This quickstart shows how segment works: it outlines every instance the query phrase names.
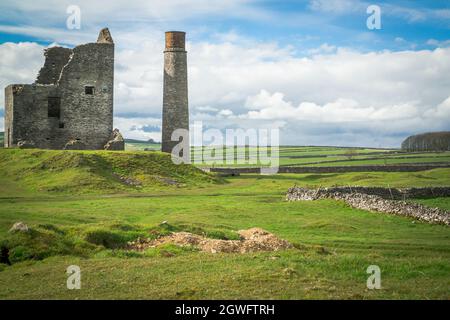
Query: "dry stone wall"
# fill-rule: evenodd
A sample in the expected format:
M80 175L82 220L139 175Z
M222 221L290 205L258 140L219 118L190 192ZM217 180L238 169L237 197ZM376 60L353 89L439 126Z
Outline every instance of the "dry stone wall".
M297 174L312 173L334 173L357 172L413 172L429 170L440 168L450 168L450 163L443 163L441 164L431 164L409 165L381 165L359 166L341 166L319 167L308 167L304 166L292 167L278 167L278 173L293 173ZM247 167L245 168L210 168L209 171L228 175L251 174L260 174L262 169L255 167Z
M358 209L392 214L409 217L430 223L439 224L450 225L450 212L439 208L431 208L417 203L387 199L380 195L380 190L371 188L358 189L364 193L360 193L356 190L352 191L340 188L311 189L298 187L294 187L289 189L286 195L286 200L291 201L311 201L328 198L338 200L342 200L352 207ZM442 188L442 193L448 193L448 188ZM416 194L423 194L425 188ZM416 195L415 190L409 195ZM369 194L372 190L375 194ZM390 194L390 190L386 191Z

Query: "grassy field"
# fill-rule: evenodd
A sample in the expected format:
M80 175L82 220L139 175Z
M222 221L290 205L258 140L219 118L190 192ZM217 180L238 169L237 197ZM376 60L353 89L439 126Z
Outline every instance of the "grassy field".
M125 149L128 151L141 151L148 150L146 151L154 150L159 151L161 148L161 144L157 143L152 143L144 141L131 139L125 139Z
M286 202L283 195L294 184L305 186L364 185L400 187L413 186L450 186L450 168L410 173L388 173L380 172L329 174L287 174L272 176L248 175L220 179L188 166L174 166L167 155L156 152L129 152L10 150L2 149L0 155L0 242L9 248L12 266L0 265L0 299L61 299L139 298L152 299L270 298L287 299L337 298L352 299L450 299L450 228L422 223L406 218L352 209L341 202L330 200L311 202ZM150 237L175 231L187 231L220 239L237 239L237 230L258 226L292 242L295 248L286 251L243 254L211 254L169 245L140 252L132 252L122 249L127 242L141 236ZM82 273L82 290L66 289L66 268L71 264L80 265ZM379 265L382 273L382 290L368 290L366 286L368 265ZM8 234L8 230L16 221L23 221L32 228L29 234ZM428 205L450 209L449 198L414 200ZM294 153L304 152L298 148Z
M450 152L406 152L398 149L352 148L339 147L311 146L300 147L296 146L281 146L279 149L279 166L330 166L385 165L402 164L425 163L450 163ZM252 152L256 152L258 148L252 147L234 147L232 148L223 148L219 151L225 159L228 151L232 153L235 160L233 164L221 162L206 161L194 164L199 167L258 167L262 165L258 160L251 162L249 154ZM126 146L126 150L133 151L142 151L145 149L149 151L156 151L160 150L160 144L151 144L146 142L135 140L127 140ZM200 159L202 154L202 148L198 147L192 147L191 152L191 159L195 158ZM214 157L216 153L203 148L203 160L208 156Z
M400 164L423 163L450 163L450 152L407 152L396 149L378 149L356 148L328 147L297 147L281 146L279 150L279 166L336 166L379 165ZM249 167L262 166L255 156L251 158L250 153L252 152L256 153L257 148L241 147L237 148L225 148L218 152L226 159L227 151L234 155L235 163L225 163L222 161L215 164L213 161L195 164L200 167L238 167L242 166ZM200 148L193 148L192 153L192 159L196 158L200 159L202 153ZM214 157L215 153L204 151L203 155L204 159L209 155L213 154L209 157ZM256 161L251 161L250 159L256 159Z
M424 163L450 163L450 152L406 152L399 149L369 148L357 147L353 148L325 146L280 146L279 151L279 166L336 166L359 165L380 165L401 164ZM233 152L233 156L235 163L231 164L222 162L218 163L209 162L197 163L196 167L239 167L243 166L248 167L261 166L262 163L249 161L249 153L258 149L254 147L234 147L232 148L223 148L221 153L225 156L229 151ZM162 148L160 143L150 143L145 141L130 139L125 139L125 149L130 152L139 151L158 151ZM202 147L192 147L191 151L192 159L197 155L201 154ZM0 132L0 147L3 147L4 132ZM204 151L204 157L212 153Z

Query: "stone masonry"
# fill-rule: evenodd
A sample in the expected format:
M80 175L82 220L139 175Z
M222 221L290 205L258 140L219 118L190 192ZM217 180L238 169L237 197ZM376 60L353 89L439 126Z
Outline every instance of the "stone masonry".
M109 149L109 145L116 149L123 150L123 140L120 134L113 130L113 92L114 70L114 44L109 29L101 29L97 42L80 45L72 49L57 47L45 49L45 62L34 84L13 84L5 87L5 147L30 147L50 149Z
M187 53L185 49L185 32L171 31L165 33L164 70L163 114L162 137L162 152L171 153L174 146L178 144L178 141L171 141L172 133L177 129L184 129L189 130L188 90L187 81Z
M395 190L386 189L384 195L381 188L372 188L358 187L348 188L338 187L334 188L312 189L304 188L295 186L289 189L286 195L286 200L291 201L310 201L329 198L346 202L351 207L358 209L404 216L416 219L422 221L435 224L442 224L450 226L450 212L443 209L427 207L421 204L408 201L391 200L394 199L392 191ZM422 188L422 190L415 189L397 190L397 192L405 192L412 196L421 196L426 193L427 188ZM431 188L429 194L438 196L444 194L448 194L448 188L442 188L438 191ZM390 200L388 196L393 196Z

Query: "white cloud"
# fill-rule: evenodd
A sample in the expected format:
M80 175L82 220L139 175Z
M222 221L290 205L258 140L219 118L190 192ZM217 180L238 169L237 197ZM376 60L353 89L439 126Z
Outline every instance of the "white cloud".
M139 117L130 118L118 117L114 117L114 127L119 128L121 132L124 137L129 139L146 140L153 139L156 141L161 141L161 133L157 131L150 130L146 130L146 127L152 127L156 128L161 126L161 119L157 118Z
M4 89L7 85L11 84L32 83L36 78L38 73L44 62L43 51L44 47L35 43L26 42L17 44L8 42L6 43L0 44L0 108L3 109L5 99L4 96ZM1 126L1 130L3 130L3 116L0 120Z
M216 108L214 108L210 106L197 106L195 109L202 112L215 112L220 111Z
M224 109L219 112L218 113L219 116L228 117L234 116L233 115L233 111L232 111L228 109Z
M448 113L448 89L450 85L450 48L439 48L432 50L391 52L387 51L364 53L342 48L327 49L329 45L323 45L327 54L320 50L308 57L298 57L292 47L282 47L274 42L260 42L233 35L215 43L188 41L189 87L189 99L192 121L202 119L221 127L225 125L255 127L278 121L283 127L281 135L282 143L308 143L298 137L309 137L310 142L327 144L331 141L346 141L352 143L350 137L355 138L354 145L360 141L375 144L397 145L408 134L423 131L450 129ZM145 132L146 126L157 126L161 124L163 49L163 32L149 28L134 32L119 30L111 33L116 43L115 100L115 124L128 138L159 139L156 132ZM0 44L0 86L12 83L32 83L43 62L43 46L33 43L11 44ZM367 139L360 140L363 131ZM377 141L372 139L373 134L377 136ZM97 37L91 34L92 42ZM2 89L0 99L4 100Z
M325 43L323 44L317 48L312 49L308 50L308 54L311 55L327 54L334 53L336 52L337 48L336 46L332 46L327 44L328 43Z
M416 7L399 4L388 3L386 2L377 4L370 1L354 0L309 0L309 8L313 11L329 14L340 15L346 15L355 14L366 15L366 9L371 5L380 5L382 15L386 15L403 19L410 23L422 22L428 20L434 20L439 19L444 21L450 17L450 10L446 9L435 9L423 8L419 6Z
M449 97L435 108L428 109L425 113L425 117L432 119L445 119L446 121L450 121L450 95Z
M311 0L309 4L310 9L314 11L318 11L339 14L345 14L352 13L361 9L365 5L358 0Z
M446 47L450 46L450 39L441 41L434 39L431 39L427 40L426 44L431 46L438 47Z
M283 94L278 92L271 94L263 89L259 94L248 98L246 103L246 107L253 110L240 117L247 117L250 119L259 119L270 120L274 119L283 120L299 120L332 124L337 123L384 121L390 121L408 119L418 116L418 111L413 102L399 105L390 105L378 108L371 106L361 106L356 100L340 98L335 101L321 105L311 102L302 102L296 107L290 102L285 100Z

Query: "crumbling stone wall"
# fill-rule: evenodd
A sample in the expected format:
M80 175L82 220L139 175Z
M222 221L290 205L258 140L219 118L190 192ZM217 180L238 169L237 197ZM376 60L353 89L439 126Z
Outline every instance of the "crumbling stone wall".
M371 187L357 186L341 186L339 187L326 187L313 190L304 188L294 187L294 190L300 191L304 194L314 194L314 197L319 198L327 195L336 193L345 194L352 194L357 193L378 196L385 199L398 200L403 200L413 198L425 198L446 197L450 197L450 187L424 187L402 188Z
M311 201L328 198L336 200L341 200L345 202L350 206L357 209L372 211L405 216L430 223L439 224L450 225L450 212L439 208L432 208L417 203L388 199L385 194L380 195L380 188L376 189L372 188L365 188L361 187L352 191L346 188L327 188L311 189L299 187L294 187L289 189L286 195L286 200L291 201ZM441 188L441 193L448 194L448 188ZM423 188L418 194L423 194L427 188ZM408 189L414 196L416 191L412 189ZM389 195L392 190L386 190ZM373 191L375 194L368 193Z
M5 147L11 147L25 145L39 148L54 149L74 148L81 149L104 149L111 137L113 130L113 92L114 70L114 44L108 29L104 29L100 32L97 43L91 43L78 46L72 49L57 47L50 48L45 51L46 61L37 78L36 82L30 85L11 85L5 88L5 132L8 137L5 141Z
M69 59L72 54L72 50L68 48L58 47L52 47L44 50L45 61L44 65L39 72L36 82L38 84L56 84L59 79L61 72L63 68L67 63Z

